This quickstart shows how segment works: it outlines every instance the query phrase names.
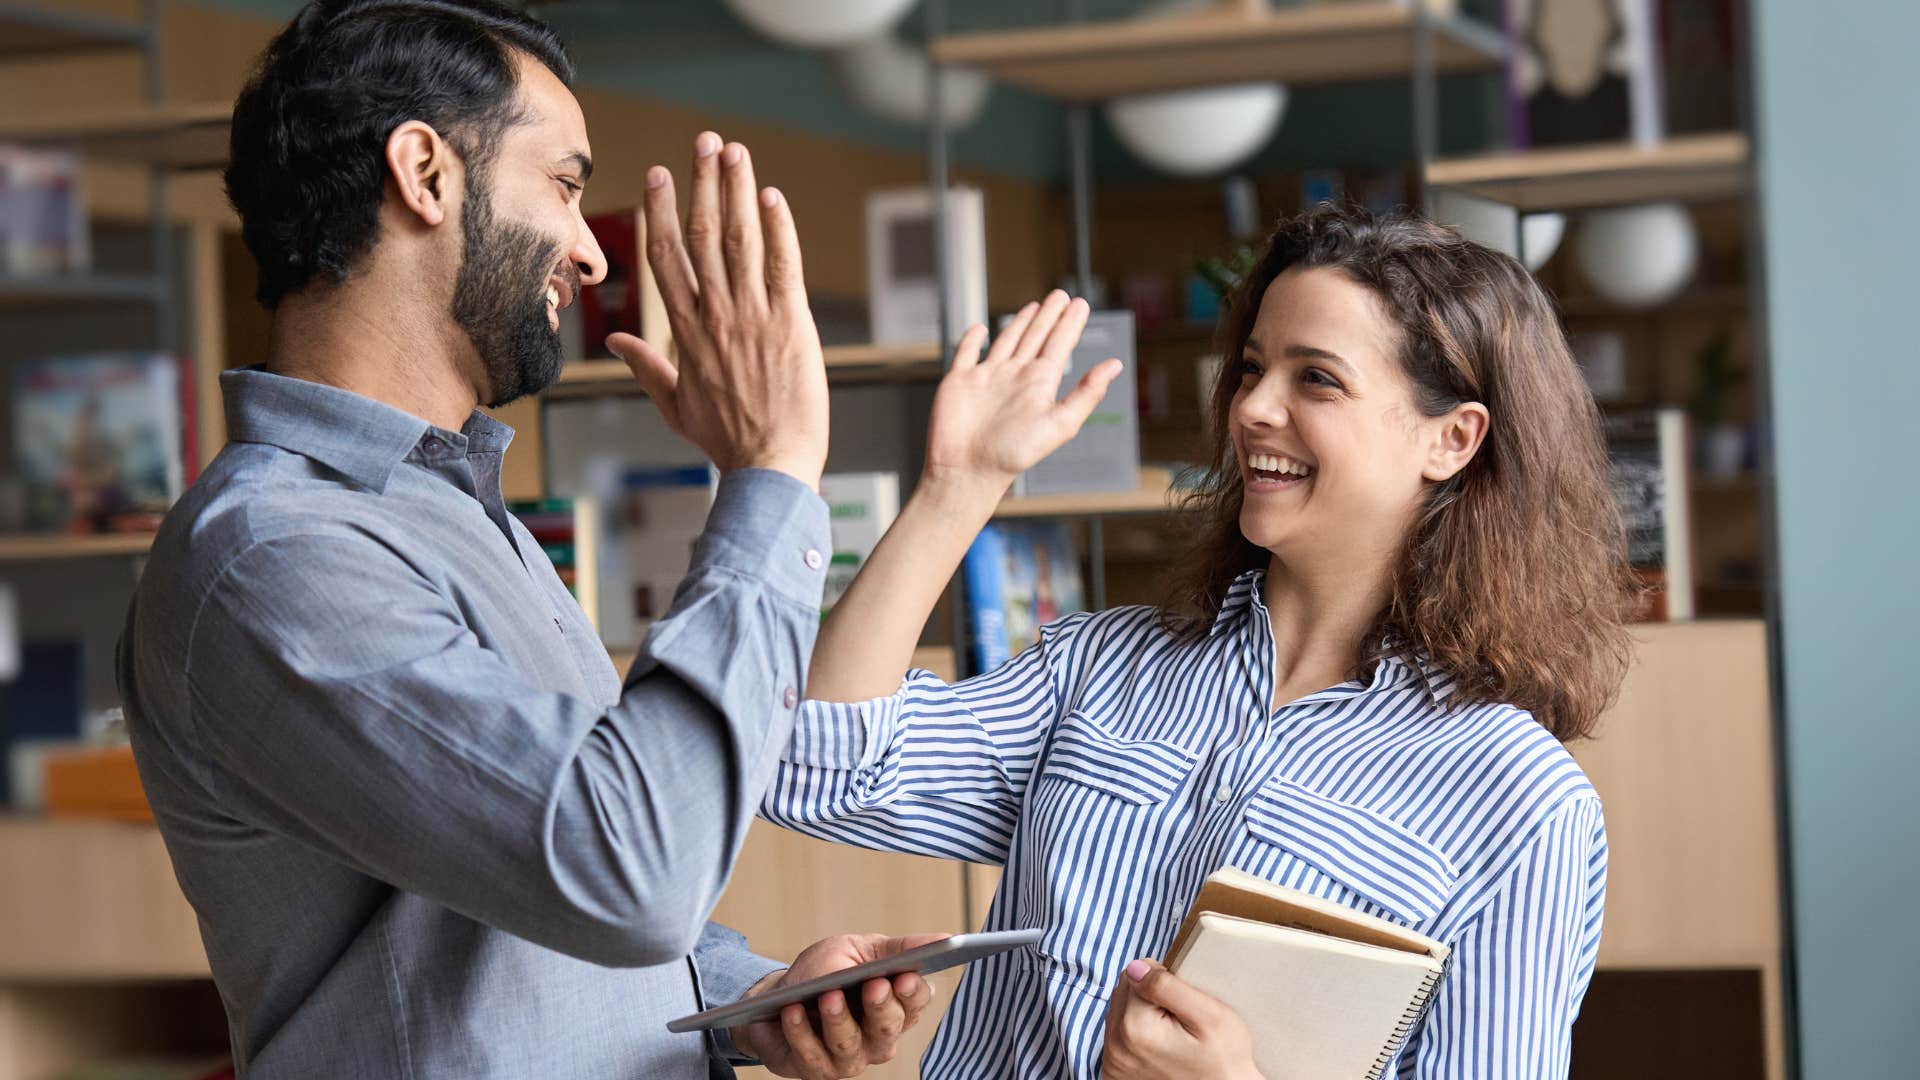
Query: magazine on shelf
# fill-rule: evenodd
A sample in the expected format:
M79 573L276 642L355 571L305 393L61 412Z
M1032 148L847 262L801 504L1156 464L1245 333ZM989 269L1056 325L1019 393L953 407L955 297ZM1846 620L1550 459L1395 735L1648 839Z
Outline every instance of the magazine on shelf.
M829 473L821 479L820 494L828 506L832 547L827 571L821 611L823 618L851 583L899 512L900 503L898 474L893 472Z
M91 239L84 195L82 159L70 151L0 145L0 276L33 277L84 273L91 265Z
M1612 484L1626 531L1629 561L1649 593L1639 617L1651 621L1692 619L1695 605L1691 544L1686 416L1679 408L1664 408L1608 416L1606 433Z
M1136 351L1133 315L1129 310L1093 312L1072 355L1062 383L1063 391L1074 387L1084 375L1108 359L1118 358L1124 365L1077 435L1023 474L1014 484L1011 494L1021 497L1072 493L1133 491L1138 487L1140 462Z
M1509 130L1516 148L1629 141L1646 146L1664 138L1666 127L1661 66L1653 0L1506 0L1508 55L1506 75Z
M670 609L678 589L691 566L694 545L704 531L718 484L718 471L708 464L634 469L622 473L618 501L609 511L607 532L613 546L613 558L603 561L602 590L600 630L607 647L620 652L638 647L652 627Z
M974 671L990 671L1039 641L1039 628L1086 607L1081 563L1069 524L1057 520L1015 523L995 522L984 528L964 557L962 570Z
M100 353L27 360L12 365L12 420L15 468L23 486L23 525L29 531L101 532L151 530L189 480L188 428L190 418L180 359L158 353Z

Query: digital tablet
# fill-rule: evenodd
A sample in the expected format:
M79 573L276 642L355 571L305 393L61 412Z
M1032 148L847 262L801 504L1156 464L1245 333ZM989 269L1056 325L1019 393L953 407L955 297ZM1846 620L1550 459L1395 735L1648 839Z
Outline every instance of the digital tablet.
M1022 930L960 934L892 956L780 988L736 1003L673 1020L666 1025L670 1032L679 1033L735 1026L752 1021L775 1019L787 1004L808 1003L832 989L846 990L851 1007L858 1009L856 988L868 980L908 973L927 974L964 965L969 962L1015 948L1038 943L1043 933L1038 929Z

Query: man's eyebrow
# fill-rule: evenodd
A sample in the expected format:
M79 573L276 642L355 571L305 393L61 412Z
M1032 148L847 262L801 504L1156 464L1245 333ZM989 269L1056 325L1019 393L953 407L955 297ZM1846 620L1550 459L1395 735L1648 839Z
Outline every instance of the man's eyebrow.
M590 179L593 171L593 161L586 152L576 150L560 158L557 164L564 165L571 165L580 171L582 184Z

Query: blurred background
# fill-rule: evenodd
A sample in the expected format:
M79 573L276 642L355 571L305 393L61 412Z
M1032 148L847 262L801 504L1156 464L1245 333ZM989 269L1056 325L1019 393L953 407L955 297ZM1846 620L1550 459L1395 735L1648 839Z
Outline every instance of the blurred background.
M1214 339L1221 304L1275 220L1327 200L1423 211L1523 260L1551 295L1603 414L1635 565L1657 589L1638 629L1635 671L1598 738L1573 748L1605 797L1614 861L1601 963L1576 1033L1573 1074L1584 1078L1910 1075L1903 1036L1920 1014L1920 950L1902 902L1920 889L1909 772L1920 742L1899 678L1919 612L1920 492L1893 454L1920 385L1906 304L1920 147L1906 53L1920 22L1909 0L1859 0L1840 11L1795 0L970 0L553 0L526 4L570 42L597 166L584 203L613 270L565 314L572 359L554 389L500 411L518 429L504 485L622 664L672 591L706 507L708 473L596 343L620 328L670 347L635 213L648 164L683 170L694 134L709 127L752 147L760 180L782 187L795 207L833 385L831 602L912 489L934 385L956 331L1062 285L1096 308L1077 366L1119 354L1128 369L1084 435L1024 478L924 631L918 663L950 677L985 669L1031 641L1035 626L1079 608L1156 601L1180 525L1168 503L1202 459L1200 402L1220 362ZM229 109L255 56L299 6L295 0L0 0L0 745L0 1079L219 1076L226 1032L191 912L177 891L118 726L113 643L158 518L224 442L217 373L263 359L269 321L253 300L254 269L219 187ZM757 825L719 914L775 957L841 930L957 930L979 924L995 886L994 869L828 848ZM912 1076L928 1023L899 1062L872 1075Z

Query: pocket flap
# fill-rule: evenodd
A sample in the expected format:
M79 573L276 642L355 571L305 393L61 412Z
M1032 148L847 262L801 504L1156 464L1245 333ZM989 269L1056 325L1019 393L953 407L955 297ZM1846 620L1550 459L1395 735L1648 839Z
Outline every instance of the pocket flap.
M1196 760L1196 754L1172 742L1119 739L1085 714L1069 712L1056 731L1041 776L1051 776L1103 790L1137 805L1167 801L1185 782Z
M1434 918L1453 891L1459 872L1443 852L1400 824L1376 812L1328 798L1284 780L1270 780L1249 802L1245 817L1253 837L1281 848L1327 873L1357 893L1413 924Z

